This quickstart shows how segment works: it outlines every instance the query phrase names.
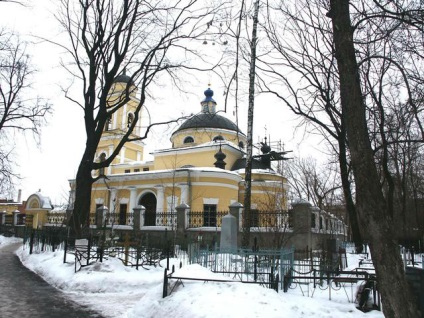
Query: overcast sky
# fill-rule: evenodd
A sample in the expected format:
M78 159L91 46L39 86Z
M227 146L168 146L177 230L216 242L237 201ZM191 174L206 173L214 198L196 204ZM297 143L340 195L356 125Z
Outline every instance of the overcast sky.
M42 193L50 197L54 204L66 203L69 187L68 179L74 179L85 142L82 110L65 99L60 87L69 83L69 74L58 64L63 54L59 48L34 38L33 36L51 39L56 39L62 36L52 13L60 1L39 0L25 2L31 5L24 6L8 3L0 3L0 25L19 33L22 38L36 43L30 45L27 50L37 68L38 72L33 85L39 96L49 99L55 111L48 119L48 125L42 129L41 145L37 146L31 136L15 137L16 156L19 166L17 170L23 178L17 189L22 189L22 200L40 189ZM266 131L273 141L281 140L287 150L293 150L292 156L306 157L317 154L317 139L306 141L301 133L294 134L295 121L293 115L273 100L264 97L256 98L255 108L254 141L264 137ZM190 97L173 90L166 91L161 100L147 100L149 110L156 121L163 120L164 108L168 116L200 112L200 100L204 98L203 93L211 80L211 87L215 92L214 99L218 102L217 110L223 110L224 98L221 89L215 86L211 76L202 76L197 83L193 83L193 93ZM147 141L149 151L159 148L171 147L169 140L172 129L156 129ZM246 133L247 103L239 105L239 126ZM230 105L227 111L227 117L235 121L233 114L234 107Z

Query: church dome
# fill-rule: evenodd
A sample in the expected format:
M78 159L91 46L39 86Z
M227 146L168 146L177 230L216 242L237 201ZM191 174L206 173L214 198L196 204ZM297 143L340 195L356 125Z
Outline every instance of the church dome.
M132 81L131 77L127 75L124 73L125 74L121 74L114 79L114 83L124 83L126 84L131 83L131 85L135 85L134 81Z
M204 91L205 99L201 101L201 113L197 114L190 118L185 121L174 133L174 134L183 130L194 129L210 128L215 129L223 129L233 131L240 133L244 135L235 123L228 119L216 113L215 109L216 103L212 97L214 93L209 87L208 89Z
M222 116L217 114L205 113L200 113L186 120L175 132L176 132L188 129L211 128L224 129L238 132L242 133L237 126L237 125L230 120Z

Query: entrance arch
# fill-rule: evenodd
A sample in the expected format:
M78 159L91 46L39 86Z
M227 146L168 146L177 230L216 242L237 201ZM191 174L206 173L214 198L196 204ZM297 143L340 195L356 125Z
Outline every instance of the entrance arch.
M152 193L148 193L144 194L139 200L139 205L141 205L145 207L146 208L145 213L145 218L144 225L147 226L155 226L156 224L156 209L157 203L156 196Z

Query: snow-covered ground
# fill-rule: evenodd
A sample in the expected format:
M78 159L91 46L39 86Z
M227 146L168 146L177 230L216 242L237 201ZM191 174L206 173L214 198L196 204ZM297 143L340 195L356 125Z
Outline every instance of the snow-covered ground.
M288 293L274 291L257 285L227 282L184 281L167 298L162 298L164 268L166 264L160 264L164 267L150 267L149 270L125 267L119 259L112 258L82 269L75 274L72 255L67 255L67 264L63 263L63 251L42 253L29 255L28 250L22 247L15 251L24 265L42 277L50 284L61 290L75 301L93 308L106 317L182 317L186 318L209 317L286 317L290 318L307 317L323 318L358 317L383 318L383 313L375 310L366 314L356 309L352 299L356 286L348 286L337 291L331 289L331 301L328 289L322 290L318 288L314 290L310 287L308 296L307 286L303 286L304 297L300 288L290 289ZM181 276L215 279L229 279L198 265L186 265L176 271L176 275ZM348 264L356 268L359 260L357 255L348 254ZM5 238L0 235L0 248L5 244L16 242L16 238Z

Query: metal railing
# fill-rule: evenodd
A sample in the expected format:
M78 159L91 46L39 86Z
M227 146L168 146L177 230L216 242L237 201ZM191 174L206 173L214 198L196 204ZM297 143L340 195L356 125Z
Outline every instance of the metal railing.
M241 249L224 251L217 248L213 250L205 249L201 249L199 243L193 243L188 245L189 262L198 264L209 269L213 272L218 273L235 278L243 282L249 283L257 283L265 285L269 285L273 280L269 278L275 277L278 274L281 278L289 274L293 266L294 254L294 249L261 250ZM280 288L283 289L282 281L280 281Z
M67 219L66 212L51 212L47 214L47 223L57 225L61 225L65 224Z
M253 227L265 229L278 229L282 228L287 229L291 228L291 217L289 212L287 211L276 210L272 211L262 210L251 210L250 218L250 227ZM242 225L244 226L245 220L243 217Z
M222 223L222 217L228 214L230 212L226 211L209 212L201 211L191 211L189 212L188 213L188 227L190 228L207 227L221 227Z
M173 211L169 212L156 212L156 221L155 225L158 226L165 226L176 227L177 225L177 213L176 211Z

